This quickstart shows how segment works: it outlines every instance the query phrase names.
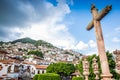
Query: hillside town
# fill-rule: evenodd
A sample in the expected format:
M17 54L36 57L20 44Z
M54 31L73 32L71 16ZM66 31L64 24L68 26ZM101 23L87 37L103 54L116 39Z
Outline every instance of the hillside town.
M120 0L63 0L0 0L0 80L120 80L120 23L120 6Z
M39 74L46 73L47 66L51 64L51 63L64 62L71 63L75 65L78 64L80 59L81 59L82 55L82 54L79 53L71 50L65 50L55 47L48 47L44 45L43 47L43 45L39 46L35 46L34 44L28 43L17 42L13 44L14 43L8 42L6 43L1 44L0 49L0 78L2 79L9 78L7 79L12 78L17 78L21 68L26 69L29 67L32 74L33 75L31 77L32 79L35 74ZM39 51L43 53L43 57L41 57L31 54L32 55L27 55L29 54L27 53L31 51Z

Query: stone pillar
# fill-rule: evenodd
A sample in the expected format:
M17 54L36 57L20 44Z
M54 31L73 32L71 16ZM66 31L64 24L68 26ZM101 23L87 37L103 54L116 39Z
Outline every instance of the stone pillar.
M12 64L11 67L11 73L15 72L14 71L14 64Z
M95 80L99 80L99 75L98 77L99 73L99 72L97 60L96 58L93 58L93 62L92 66L94 71L95 76L96 74Z
M87 57L82 58L84 59L83 62L83 75L85 76L85 80L88 80L89 72L89 64L87 60Z
M120 50L117 50L115 51L112 52L116 55L115 56L116 68L116 72L120 74Z

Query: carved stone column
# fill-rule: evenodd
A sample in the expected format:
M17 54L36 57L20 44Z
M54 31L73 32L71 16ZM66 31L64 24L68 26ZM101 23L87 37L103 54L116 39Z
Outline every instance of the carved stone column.
M93 62L92 66L94 70L94 74L96 75L95 80L99 80L99 75L98 77L99 73L99 72L97 60L96 58L93 58Z
M85 80L88 80L89 72L89 64L87 60L87 57L84 57L83 64L83 75L85 76Z
M120 50L117 50L115 51L112 52L116 55L115 56L116 68L116 72L120 74Z

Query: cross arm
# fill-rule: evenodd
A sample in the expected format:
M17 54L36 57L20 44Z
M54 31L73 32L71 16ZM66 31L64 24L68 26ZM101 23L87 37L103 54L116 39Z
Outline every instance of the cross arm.
M99 21L109 13L109 11L113 8L111 7L113 6L109 5L107 6L100 12L98 14L96 19ZM93 19L88 25L86 29L89 30L93 28L94 24L93 23ZM94 7L92 8L91 9L95 8L95 6L91 6Z

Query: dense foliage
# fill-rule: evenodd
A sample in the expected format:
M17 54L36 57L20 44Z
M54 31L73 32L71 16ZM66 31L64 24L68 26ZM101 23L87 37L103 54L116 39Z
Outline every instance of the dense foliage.
M120 74L116 73L115 68L115 63L114 58L112 54L112 52L111 54L108 50L106 53L108 60L109 65L111 74L113 75L113 78L117 80L120 79ZM94 77L95 79L95 74L93 73L92 62L92 61L95 56L98 62L99 70L99 77L101 73L101 69L99 57L95 55L90 55L92 56L88 56L87 60L89 61L89 67L90 65L89 73L90 71L89 80L95 80ZM78 66L77 64L77 67L82 75L83 75L83 68L82 59L79 64ZM101 79L101 78L100 77L100 79Z
M39 40L35 42L35 46L45 46L49 48L52 47L54 47L52 44L42 40Z
M74 55L70 52L66 51L65 50L64 54L68 54L72 56Z
M59 63L55 63L51 64L47 67L47 73L56 73L62 76L65 75L63 76L68 76L74 72L75 70L75 66L73 64L60 62Z
M33 80L61 80L59 75L54 73L46 73L44 74L38 74L33 77Z
M115 61L113 60L115 60L112 54L112 52L111 54L108 50L106 53L107 55L109 65L111 74L112 74L114 79L119 80L120 78L120 74L116 73L115 68Z
M43 53L37 50L35 51L30 51L26 54L31 55L35 55L39 57L43 58Z
M37 75L34 75L33 80L40 80L38 78L39 74L35 74Z
M84 80L83 77L73 77L72 80Z

